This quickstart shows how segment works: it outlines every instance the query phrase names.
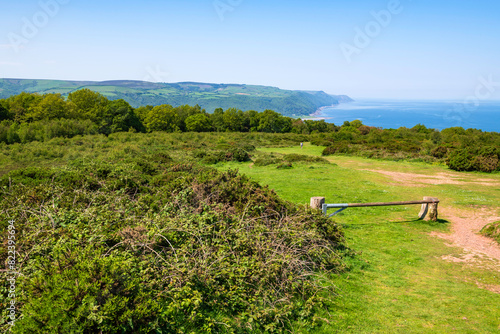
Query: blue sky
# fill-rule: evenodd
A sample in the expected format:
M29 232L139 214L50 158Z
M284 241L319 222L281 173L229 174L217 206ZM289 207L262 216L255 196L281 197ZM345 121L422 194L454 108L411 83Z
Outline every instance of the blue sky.
M156 1L34 0L10 1L0 0L2 8L0 15L0 77L21 78L83 80L103 80L126 79L169 82L190 81L270 85L286 89L323 90L332 94L346 94L356 98L447 99L461 100L475 94L485 80L491 83L482 90L481 99L500 99L500 2L491 0L459 1L394 0L380 1L300 1L226 0ZM373 13L381 15L378 22Z

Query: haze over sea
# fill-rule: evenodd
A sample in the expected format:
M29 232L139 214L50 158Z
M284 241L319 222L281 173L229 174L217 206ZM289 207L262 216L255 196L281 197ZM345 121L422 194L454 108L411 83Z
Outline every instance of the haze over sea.
M422 124L429 128L442 129L453 127L473 128L491 132L500 132L500 101L481 101L478 105L472 104L467 104L462 101L435 101L385 100L363 99L333 107L325 107L315 116L324 118L326 122L342 125L344 121L361 120L365 125L386 128L412 127L418 124Z

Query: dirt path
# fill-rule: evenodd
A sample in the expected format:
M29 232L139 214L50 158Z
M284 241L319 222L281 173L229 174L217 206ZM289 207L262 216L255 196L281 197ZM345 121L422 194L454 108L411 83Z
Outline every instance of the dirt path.
M403 184L415 187L423 187L427 185L442 185L446 184L459 185L471 185L469 184L485 186L500 186L500 182L494 179L484 178L478 178L468 175L458 175L450 173L439 173L435 175L431 175L397 172L381 170L362 169L367 171L379 173L388 176L398 185Z
M446 260L457 262L477 263L487 261L488 258L496 260L494 265L495 269L500 271L500 245L491 239L480 235L479 232L486 225L496 221L500 221L500 217L497 211L483 207L477 207L470 210L463 210L446 207L440 207L439 211L439 215L452 223L452 234L438 233L432 234L449 241L451 246L457 246L464 249L464 254L458 258L450 256L445 257ZM441 185L445 184L462 185L494 186L498 187L500 184L497 180L488 178L479 178L474 175L458 175L454 173L439 173L435 175L429 175L397 172L382 170L374 170L362 169L368 171L382 174L387 176L399 186L420 187L424 187L428 185Z
M493 210L485 208L477 208L472 211L459 210L451 208L440 208L440 215L446 219L452 222L452 234L432 233L434 235L449 241L454 246L462 247L466 253L461 259L455 259L459 262L465 262L474 261L474 258L483 258L485 255L496 260L500 261L500 245L491 239L478 234L483 227L488 224L500 220L500 216ZM447 259L453 260L451 257Z

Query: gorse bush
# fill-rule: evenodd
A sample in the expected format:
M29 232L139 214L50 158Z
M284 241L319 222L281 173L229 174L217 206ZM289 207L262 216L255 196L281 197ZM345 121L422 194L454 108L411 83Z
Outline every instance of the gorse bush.
M492 172L500 169L500 150L496 147L486 147L480 148L474 147L476 148L463 148L455 150L449 153L447 160L447 163L450 168L459 171L473 171Z
M323 158L319 157L311 156L296 154L288 154L283 157L284 161L293 162L303 162L322 163L329 163L328 161Z
M283 201L272 191L233 171L220 172L190 163L175 163L167 153L146 155L134 155L119 163L74 161L71 167L19 169L0 179L0 214L16 221L19 276L17 282L19 319L11 330L15 333L210 333L281 332L292 330L292 324L299 319L311 328L319 324L313 313L324 303L316 274L343 271L342 253L345 246L342 232L338 226L320 213ZM0 303L3 314L1 328L6 330L6 290L2 289ZM5 247L0 250L0 258L5 262L8 254ZM3 232L7 227L7 219L2 219L0 225ZM0 276L5 282L5 271Z
M336 154L344 154L349 153L353 151L354 150L350 148L349 144L345 141L340 141L342 142L337 142L333 144L331 144L323 150L322 155L325 156Z
M284 161L280 158L274 157L271 155L268 155L257 158L254 162L254 165L257 166L266 166L283 162Z

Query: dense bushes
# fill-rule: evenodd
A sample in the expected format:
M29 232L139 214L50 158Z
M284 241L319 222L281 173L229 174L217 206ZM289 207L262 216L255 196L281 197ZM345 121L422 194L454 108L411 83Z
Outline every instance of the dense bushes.
M323 155L346 154L351 154L365 157L398 160L408 160L446 163L452 169L459 171L474 171L491 172L498 171L500 167L500 156L498 147L500 147L500 134L483 132L479 130L458 128L451 128L440 131L429 129L422 125L418 125L410 129L406 128L392 129L381 129L362 126L358 127L359 123L351 122L346 122L340 128L338 132L311 135L311 143L326 147L323 151Z
M19 124L11 121L6 121L0 122L0 141L8 144L19 143L28 143L34 141L46 141L58 137L71 138L78 135L98 134L98 126L90 120L60 119L56 120L48 121L40 121L29 123L23 123Z
M450 168L459 171L473 171L492 172L500 169L500 165L499 161L500 155L500 149L496 147L484 147L482 148L463 148L452 151L448 156L447 163Z
M206 333L283 332L292 329L293 321L300 320L311 328L318 324L314 314L322 302L320 286L314 277L319 272L336 272L343 269L340 253L343 247L343 237L340 228L318 212L295 206L278 198L273 191L259 185L234 171L220 172L187 163L173 163L168 153L148 155L131 154L121 163L73 161L73 167L55 168L34 168L17 170L0 179L0 211L2 216L14 219L18 238L18 266L22 272L17 278L19 317L13 329L15 333L57 332L102 333L147 333L156 332L179 333ZM3 313L1 327L5 330L6 290L1 290L0 306ZM0 259L5 262L7 254L4 246L0 251ZM0 225L5 232L7 222L5 218ZM5 271L0 276L5 281Z
M352 151L347 142L343 141L339 142L337 142L329 145L322 151L322 155L325 156L336 154L343 154L348 153Z
M244 162L250 160L250 157L247 151L240 147L233 147L224 151L220 150L198 150L194 152L194 157L201 161L202 163L207 164L215 164L219 162L230 161Z

